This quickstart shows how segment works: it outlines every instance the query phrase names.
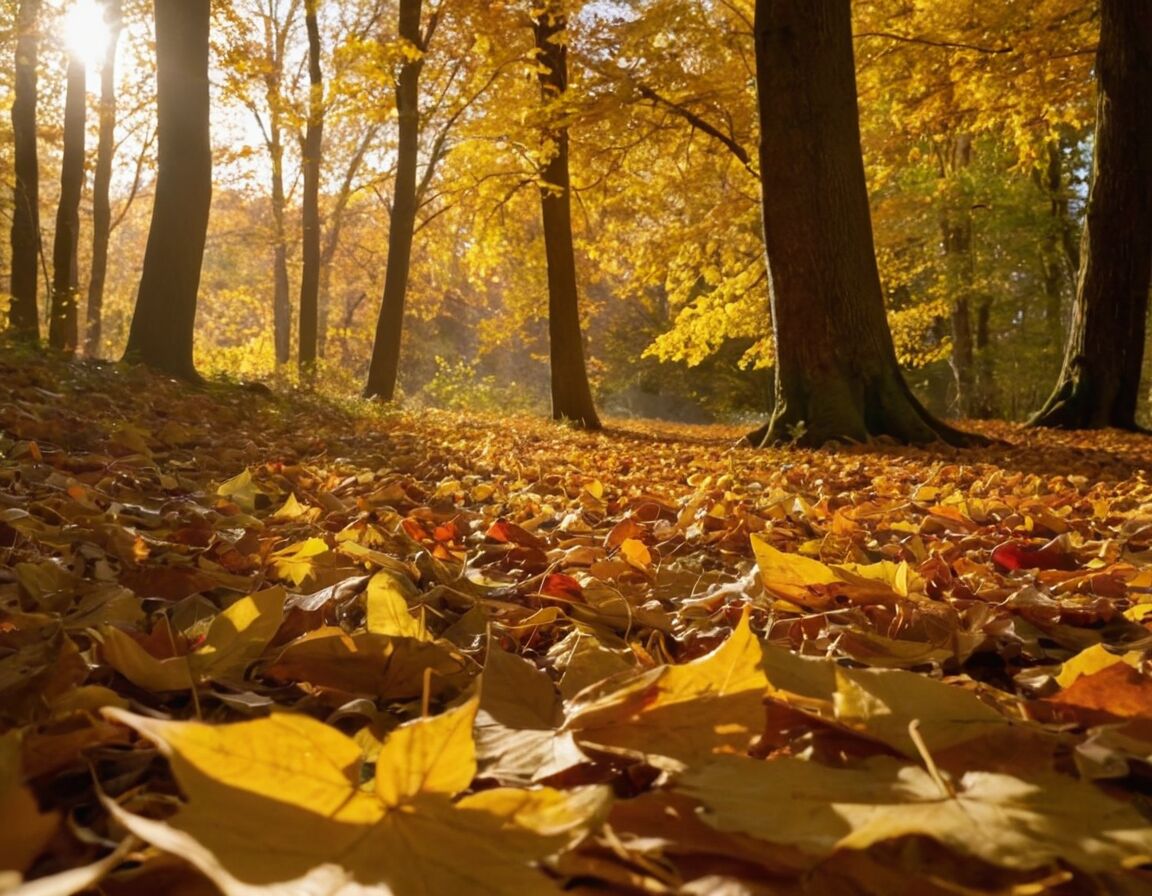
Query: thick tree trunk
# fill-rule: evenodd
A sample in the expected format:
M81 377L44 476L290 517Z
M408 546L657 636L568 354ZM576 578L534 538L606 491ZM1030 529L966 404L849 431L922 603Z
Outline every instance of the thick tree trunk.
M13 132L15 178L11 235L11 304L9 312L9 328L18 338L33 343L39 341L38 283L40 260L39 181L37 144L37 82L40 0L21 0L17 15L17 37L14 66L14 95L11 113Z
M120 0L107 0L105 14L109 32L101 73L101 93L99 111L99 133L93 185L93 214L92 255L87 297L85 340L85 354L91 357L98 355L102 336L102 315L111 228L110 188L114 150L114 134L116 123L115 63L122 21Z
M850 0L756 0L754 32L761 131L760 160L765 237L777 357L776 410L769 424L748 437L753 442L792 440L815 445L835 440L863 441L882 434L904 442L966 442L969 438L935 420L912 394L900 372L887 323L874 250L860 141L851 30Z
M137 300L124 360L143 363L179 378L198 380L193 361L193 340L197 298L212 192L212 168L208 66L209 52L210 0L154 0L157 73L158 169L155 200Z
M1098 96L1093 173L1080 252L1081 262L1071 326L1060 376L1052 396L1031 421L1033 425L1073 428L1137 428L1135 417L1143 358L1147 307L1152 270L1152 117L1152 5L1121 0L1101 0L1101 36L1096 61Z
M78 321L77 298L78 278L79 208L84 180L86 108L86 69L83 58L73 52L68 59L61 172L61 189L57 211L53 253L53 275L49 323L49 345L55 349L74 354L78 344Z
M569 170L569 140L567 127L547 125L543 136L547 161L540 170L543 229L547 257L552 413L553 419L569 421L585 429L598 430L601 426L594 404L585 366L571 222L571 192ZM549 0L533 21L542 99L545 104L556 102L567 90L567 68L566 19L561 0Z
M420 120L419 113L419 78L422 67L421 0L399 0L399 36L421 52L420 59L407 58L401 66L396 82L398 133L396 176L390 223L387 267L381 308L377 323L370 367L364 395L390 401L394 398L399 366L403 320L417 210L417 174Z
M319 191L324 115L324 88L321 67L321 46L317 15L317 0L306 0L305 20L309 46L309 109L303 148L302 268L300 294L299 346L298 361L301 373L307 380L313 377L317 353L321 250L320 241Z

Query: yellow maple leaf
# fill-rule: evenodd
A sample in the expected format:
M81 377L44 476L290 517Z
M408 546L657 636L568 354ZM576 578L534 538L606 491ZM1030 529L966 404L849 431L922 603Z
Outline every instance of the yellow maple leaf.
M272 565L277 576L290 581L298 588L313 575L317 559L330 552L328 546L324 539L317 537L312 537L301 542L275 552L271 556Z
M108 715L156 742L167 756L188 803L164 822L131 813L105 799L109 811L133 833L161 849L183 856L213 881L227 896L251 896L289 892L321 892L335 896L382 896L399 893L410 894L552 892L557 889L533 864L581 838L607 810L608 791L594 787L565 792L544 788L528 790L500 788L451 799L470 784L476 769L471 727L479 701L475 698L441 715L408 723L391 734L378 755L375 790L361 788L360 749L350 737L305 715L276 714L266 719L215 726L192 722L164 722L110 709Z

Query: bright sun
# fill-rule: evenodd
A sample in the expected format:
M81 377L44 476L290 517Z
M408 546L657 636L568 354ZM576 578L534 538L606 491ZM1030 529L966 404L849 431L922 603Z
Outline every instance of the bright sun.
M75 0L65 19L64 32L68 50L80 57L89 71L95 70L102 62L109 37L109 31L105 22L103 5L95 0Z

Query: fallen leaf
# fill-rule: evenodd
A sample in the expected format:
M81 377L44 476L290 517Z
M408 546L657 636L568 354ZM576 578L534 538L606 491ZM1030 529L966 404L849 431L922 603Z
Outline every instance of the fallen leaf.
M242 680L249 665L259 658L279 628L282 621L286 595L281 587L275 586L237 600L213 619L201 643L187 654L158 659L148 652L129 634L114 626L102 625L98 630L103 656L110 665L136 685L155 691L171 691L192 688L207 680Z
M366 629L372 634L408 637L423 641L431 641L432 637L421 621L412 615L409 599L417 593L409 579L396 576L388 572L378 572L369 581L366 593Z
M367 632L350 635L335 626L315 629L285 646L264 672L274 680L304 682L353 694L361 694L387 699L403 699L421 696L428 687L434 695L463 687L470 679L468 667L463 658L440 644L410 638L379 635Z
M631 751L648 757L661 756L684 761L701 760L717 751L745 751L762 721L762 698L769 684L762 667L763 653L745 611L730 637L714 651L694 661L620 676L580 692L571 702L565 729L574 732L578 743Z
M1060 547L1056 541L1037 547L1026 542L1010 541L998 545L991 553L991 560L1003 569L1010 571L1021 569L1062 570L1070 571L1078 569L1078 565L1073 557Z
M21 874L28 870L34 860L45 848L60 825L60 814L54 811L41 812L33 794L23 783L19 734L15 731L0 735L0 816L4 821L5 834L0 839L0 871L13 871Z
M584 835L607 808L607 794L601 787L573 791L496 789L450 799L470 782L475 769L470 729L478 701L474 699L439 716L412 722L393 733L378 756L375 790L360 789L359 750L354 741L311 718L280 716L223 726L153 720L116 710L108 714L161 745L189 802L165 822L125 811L108 799L104 804L120 822L147 842L190 860L228 896L318 891L333 896L408 894L550 892L556 889L533 864Z
M959 852L1008 868L1030 869L1065 861L1086 871L1120 870L1152 859L1152 828L1134 808L1105 796L1092 785L1048 773L1027 780L988 772L970 772L957 778L950 794L923 768L879 756L856 768L831 768L797 759L777 759L764 762L720 755L709 762L683 773L676 788L705 805L704 818L721 830L745 832L774 844L789 845L815 856L827 856L839 849L865 849L877 843L909 835L928 836Z

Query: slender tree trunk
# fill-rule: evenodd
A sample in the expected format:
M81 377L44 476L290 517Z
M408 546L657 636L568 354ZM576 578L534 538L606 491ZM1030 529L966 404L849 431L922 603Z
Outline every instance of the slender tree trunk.
M318 0L306 0L305 17L309 51L309 110L302 152L304 181L302 219L302 267L300 295L299 347L298 360L301 374L309 380L313 377L317 352L321 249L320 239L319 191L324 115L324 88L321 67L321 46L317 15Z
M960 416L968 418L988 417L993 415L990 374L991 359L986 350L990 339L987 328L991 305L987 297L977 297L974 292L975 268L971 198L961 184L962 172L972 164L972 135L962 131L952 139L950 156L944 164L943 176L952 179L951 201L941 214L941 234L945 265L953 298L953 309L951 317L953 348L951 361L956 389L956 407Z
M53 253L53 275L49 324L49 346L73 354L78 346L78 318L77 299L78 279L79 207L84 180L86 109L86 69L84 61L77 53L71 53L68 60L61 173L61 189L57 211Z
M424 48L420 31L422 0L399 0L399 36L419 51L418 59L406 58L402 64L395 85L398 125L396 177L389 232L387 269L380 313L378 318L365 396L390 401L394 398L399 367L403 319L417 209L417 177L419 128L419 82Z
M747 438L755 444L789 439L816 446L836 439L862 441L881 434L906 442L965 442L969 438L934 419L913 395L901 375L887 323L875 256L860 143L852 44L850 0L756 0L754 30L761 132L760 157L764 227L777 358L776 409L769 423Z
M1152 115L1152 4L1115 0L1102 0L1100 39L1096 62L1098 96L1093 173L1080 252L1081 265L1061 374L1051 397L1031 421L1035 425L1074 428L1137 428L1135 418L1144 351L1145 326L1152 269Z
M949 362L952 370L955 389L954 411L961 417L972 417L971 407L974 388L974 367L973 363L974 351L972 335L970 306L966 294L954 298L950 319L952 342L952 350Z
M156 39L158 141L158 170L155 201L137 300L124 360L143 363L180 378L198 380L193 361L193 340L197 298L211 200L212 174L208 64L209 54L210 0L154 0Z
M1078 248L1073 257L1068 254L1069 245L1075 248L1075 244L1067 235L1071 228L1069 217L1069 201L1066 188L1060 141L1054 139L1047 143L1047 164L1043 172L1037 172L1036 182L1049 200L1050 218L1045 235L1041 258L1045 296L1044 321L1048 337L1056 344L1062 341L1063 331L1062 323L1065 291L1069 266L1078 267Z
M601 427L592 396L585 365L571 222L571 191L569 171L569 138L567 126L562 124L546 124L543 136L547 160L540 171L543 229L547 260L552 412L553 419L570 421L584 429L597 430ZM547 0L533 21L539 81L545 107L561 99L567 88L566 17L561 0ZM549 116L558 122L561 116Z
M37 82L40 0L21 0L17 15L17 38L14 66L14 96L11 112L13 131L15 181L11 235L11 306L9 312L9 327L18 338L35 344L39 339L38 284L40 255L39 184L37 141Z
M325 217L327 228L323 244L319 266L320 271L319 284L317 342L318 357L326 358L329 310L331 306L331 267L339 245L348 204L355 191L354 184L368 150L375 141L379 126L373 123L368 125L344 173L341 185L331 209Z
M287 261L286 196L284 184L283 105L282 89L285 40L276 17L275 3L270 3L263 17L265 46L270 63L264 77L265 99L268 110L267 144L270 157L273 253L273 329L276 364L289 363L291 351L291 322L290 287Z
M995 379L991 346L992 339L991 324L992 298L987 295L980 295L976 303L976 324L974 336L975 362L974 392L975 398L973 416L979 419L990 419L1001 416L998 391Z
M953 348L950 361L956 388L956 407L960 417L972 417L975 403L975 355L970 302L974 275L971 246L972 230L970 203L960 187L960 171L968 167L971 161L972 141L970 133L959 133L951 140L951 152L942 167L942 175L951 188L944 192L952 198L941 213L941 234L945 268L953 299L951 319Z
M286 203L283 176L283 155L282 132L278 112L273 111L270 118L271 188L273 239L273 313L275 355L277 364L286 364L290 359L291 335L291 311L289 293L290 286L288 273L285 216Z
M101 71L101 93L99 111L99 134L93 186L93 215L92 256L87 298L85 341L85 354L91 357L98 356L102 335L102 315L111 228L110 188L114 150L114 134L116 122L115 63L122 21L120 0L106 0L105 19L109 29L108 41Z

